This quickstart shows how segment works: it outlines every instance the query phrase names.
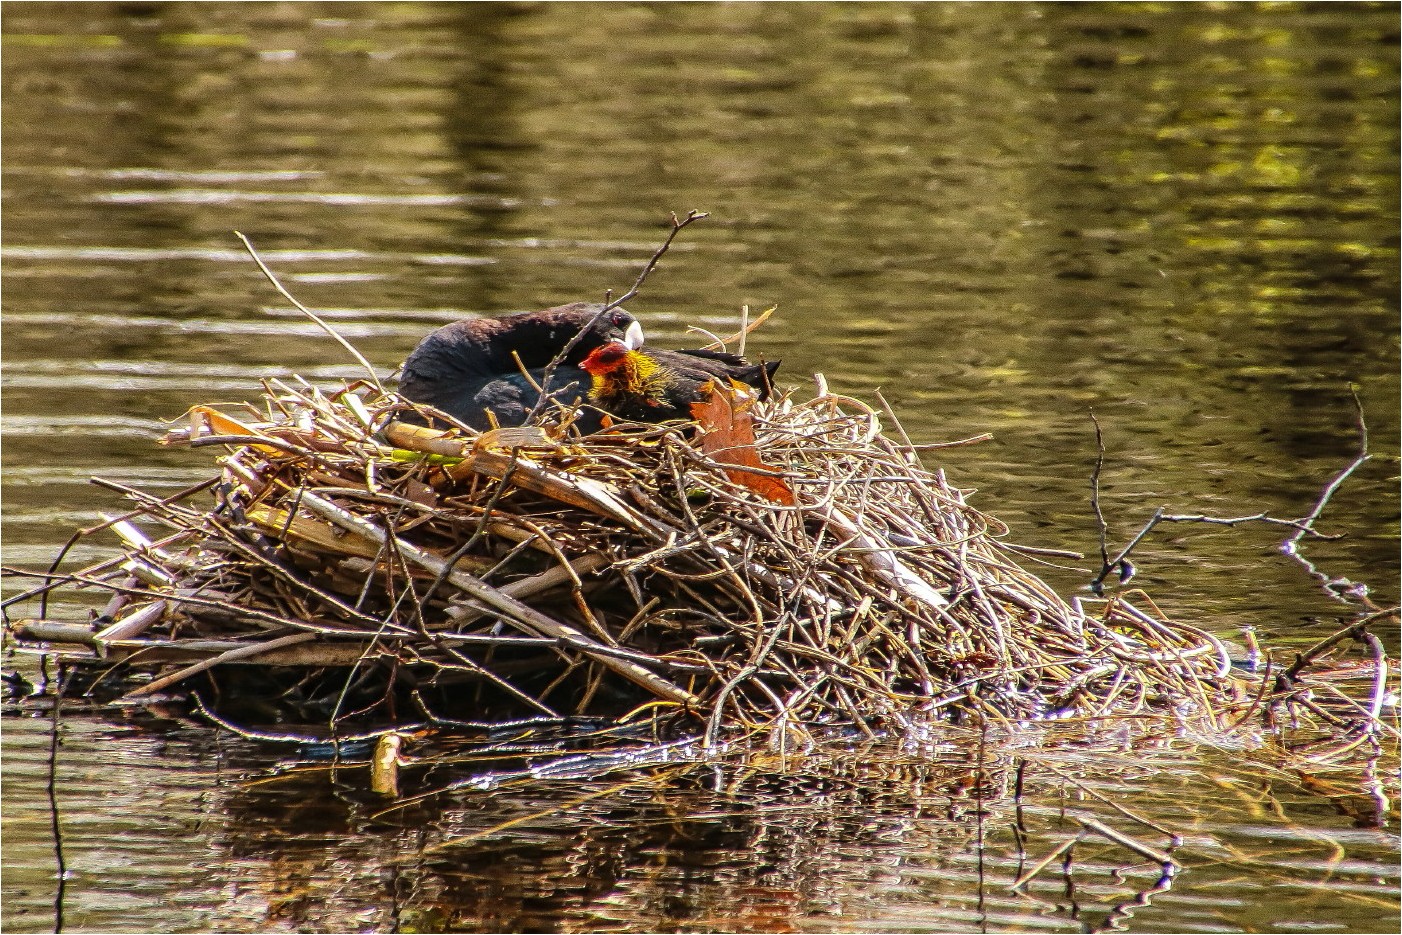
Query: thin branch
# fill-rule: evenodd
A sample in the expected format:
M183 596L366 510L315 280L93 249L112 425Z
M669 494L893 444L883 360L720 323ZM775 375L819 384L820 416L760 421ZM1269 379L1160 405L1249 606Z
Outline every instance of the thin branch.
M1233 527L1242 524L1256 522L1288 526L1296 532L1280 546L1280 551L1304 565L1311 575L1323 581L1326 592L1336 599L1349 604L1356 598L1372 609L1377 606L1367 599L1367 586L1344 579L1333 579L1319 571L1298 552L1298 542L1307 535L1320 539L1336 539L1340 536L1321 533L1312 526L1339 487L1360 466L1372 457L1368 452L1368 434L1361 403L1354 388L1349 388L1356 407L1361 440L1361 453L1326 485L1310 513L1303 518L1293 520L1274 517L1265 512L1235 517L1216 517L1203 514L1167 514L1164 507L1158 507L1145 525L1113 559L1108 557L1106 545L1107 527L1099 506L1098 483L1105 452L1100 426L1092 411L1090 417L1095 427L1098 454L1091 478L1092 495L1091 502L1100 530L1102 568L1089 585L1091 591L1098 596L1103 593L1103 583L1113 570L1119 569L1122 583L1133 576L1134 570L1128 559L1131 552L1160 522L1192 522Z
M577 332L544 369L540 382L542 391L523 423L532 424L546 403L549 395L544 391L549 389L554 372L583 338L605 315L635 297L662 257L669 249L681 230L693 223L708 217L709 213L692 210L680 220L675 213L671 214L672 227L667 237L645 265L633 284L625 293L616 299L611 298L611 290L606 293L604 304L591 320Z
M1250 522L1261 522L1289 526L1300 530L1301 535L1308 534L1321 539L1337 539L1343 536L1321 533L1308 527L1304 520L1292 520L1273 517L1264 512L1250 515L1235 517L1214 517L1201 514L1180 515L1176 514L1166 514L1159 518L1164 522L1194 522L1232 526Z
M1158 523L1164 520L1163 508L1159 507L1140 531L1113 559L1104 559L1101 571L1091 583L1090 588L1097 596L1102 593L1104 579L1117 567L1121 569L1121 582L1127 581L1132 574L1132 567L1127 561L1130 553ZM1102 518L1102 537L1101 541L1102 555L1105 556L1104 531L1104 522Z
M693 223L709 217L708 213L691 209L685 218L678 219L675 213L671 214L672 228L664 242L654 253L639 275L630 289L617 299L605 304L604 312L618 307L638 294L643 284L655 268L662 257L666 253L681 230Z
M1317 566L1301 554L1298 547L1300 539L1307 533L1325 538L1313 530L1313 523L1320 516L1335 492L1361 465L1370 460L1368 431L1361 402L1355 388L1351 384L1350 391L1357 412L1357 424L1360 436L1360 451L1353 461L1335 476L1322 492L1310 513L1298 523L1296 534L1281 544L1280 551L1302 565L1310 576L1318 581L1329 596L1345 604L1361 604L1371 611L1379 606L1369 598L1369 589L1366 584L1343 577L1334 577L1319 570Z
M740 356L744 356L745 341L748 334L754 331L768 320L777 309L777 305L772 306L753 319L749 319L749 305L742 306L742 326L741 330L723 339L711 334L712 343L703 346L702 350L718 350L725 351L728 345L733 342L740 341L740 346L736 351ZM688 330L708 334L704 329L689 327Z
M280 294L320 327L346 350L365 368L372 382L380 393L384 394L385 390L372 366L356 348L323 319L301 303L287 290L259 256L248 237L238 231L233 231L265 276Z
M1101 427L1092 409L1088 414L1094 427L1097 450L1097 455L1090 479L1091 493L1091 504L1097 523L1099 534L1099 547L1104 571L1098 580L1102 580L1111 566L1109 559L1107 542L1108 528L1099 501L1099 480L1106 452Z
M1304 669L1325 652L1340 642L1349 639L1359 639L1365 628L1374 621L1390 616L1397 616L1400 608L1394 607L1368 614L1346 627L1339 630L1298 654L1294 663L1280 674L1288 681L1293 681Z
M1322 513L1329 501L1340 486L1357 468L1370 459L1368 432L1362 405L1355 388L1351 384L1350 393L1356 408L1358 426L1360 434L1360 453L1348 466L1338 473L1335 477L1324 489L1310 513L1300 521L1297 533L1281 545L1281 551L1294 558L1299 540L1308 532L1312 532L1312 524Z

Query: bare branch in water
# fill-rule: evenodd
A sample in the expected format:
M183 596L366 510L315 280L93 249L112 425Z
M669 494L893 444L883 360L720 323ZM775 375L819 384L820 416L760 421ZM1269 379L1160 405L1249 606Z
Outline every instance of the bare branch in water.
M1091 506L1097 522L1099 551L1102 561L1102 571L1091 583L1091 591L1098 596L1102 593L1102 583L1114 565L1108 557L1108 527L1099 502L1099 480L1105 457L1105 448L1102 431L1098 420L1092 410L1089 415L1094 427L1097 450L1097 455L1090 479L1091 495ZM1148 526L1133 542L1137 542L1148 531ZM1119 560L1124 560L1128 554L1128 548L1120 555Z
M1362 603L1367 609L1376 610L1378 606L1369 599L1366 585L1343 578L1335 579L1319 571L1315 565L1299 554L1298 544L1306 536L1327 540L1341 537L1316 531L1314 524L1340 486L1363 464L1371 458L1368 448L1368 433L1362 406L1355 388L1351 386L1350 391L1355 405L1360 436L1360 454L1325 486L1309 514L1299 519L1286 519L1272 516L1265 512L1233 517L1219 517L1202 514L1169 514L1160 506L1141 529L1114 558L1109 558L1106 546L1107 527L1098 502L1099 482L1105 451L1100 425L1092 412L1098 451L1091 477L1092 505L1100 530L1102 568L1088 586L1094 594L1101 595L1105 579L1118 568L1122 584L1133 576L1134 568L1129 562L1130 553L1158 523L1197 523L1233 526L1255 522L1288 526L1296 531L1280 545L1280 551L1303 565L1311 576L1320 581L1327 594L1344 603Z
M1311 532L1314 521L1318 518L1338 488L1356 469L1371 458L1369 451L1368 431L1361 402L1355 389L1351 384L1350 391L1356 410L1357 423L1360 434L1360 453L1348 466L1338 473L1332 481L1324 488L1310 513L1298 522L1299 528L1295 535L1291 537L1282 546L1282 551L1289 555L1295 554L1297 544L1306 533Z
M1319 570L1315 564L1302 556L1298 548L1300 540L1307 534L1327 539L1313 529L1313 523L1321 514L1336 491L1357 469L1370 459L1368 430L1362 405L1355 387L1351 384L1349 388L1356 412L1356 420L1360 438L1359 453L1352 462L1337 474L1323 490L1310 513L1298 522L1297 532L1280 546L1281 552L1303 565L1310 576L1316 579L1330 596L1344 603L1351 603L1356 600L1372 610L1378 608L1368 597L1367 585L1344 578L1334 578Z

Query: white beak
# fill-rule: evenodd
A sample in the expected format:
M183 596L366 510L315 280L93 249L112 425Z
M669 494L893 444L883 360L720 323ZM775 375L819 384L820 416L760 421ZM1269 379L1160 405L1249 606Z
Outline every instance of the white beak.
M629 351L636 350L644 344L644 334L641 326L639 322L635 321L629 325L624 334L622 342Z

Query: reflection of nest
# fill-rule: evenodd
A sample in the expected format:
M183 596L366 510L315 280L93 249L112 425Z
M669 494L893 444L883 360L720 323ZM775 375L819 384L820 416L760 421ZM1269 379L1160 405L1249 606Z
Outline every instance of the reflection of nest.
M1130 823L1098 801L1153 773L1165 774L1162 752L1058 756L1059 768L989 750L981 757L979 732L953 730L939 755L904 755L882 744L856 743L836 756L757 756L704 766L662 763L645 754L603 776L497 761L436 756L413 772L424 778L469 768L473 776L426 796L412 795L389 808L336 766L308 763L283 775L228 786L226 844L235 860L272 860L261 890L278 922L343 929L369 906L440 930L571 930L580 919L626 921L629 930L811 931L814 915L838 919L888 918L907 902L911 923L947 920L950 930L963 930L976 912L987 912L1013 930L1028 913L1101 915L1166 888L1167 853L1158 864L1147 852L1172 846L1165 834ZM1129 824L1133 835L1082 833L1081 821L1103 828L1096 815L1118 825ZM327 840L335 840L341 867L329 868ZM1155 801L1151 817L1173 805ZM1089 767L1095 778L1069 776Z
M755 458L708 454L689 428L628 425L562 445L538 430L503 430L471 439L391 421L404 403L359 387L332 396L275 382L259 417L234 419L201 407L192 430L173 433L170 442L228 445L213 509L132 492L144 513L175 531L155 544L126 527L127 554L74 578L116 592L114 622L95 636L109 657L140 665L256 663L262 675L290 665L297 674L262 687L302 701L308 716L370 714L377 720L501 721L524 716L618 715L640 706L696 716L712 729L852 725L864 730L922 717L1019 719L1063 715L1212 715L1244 698L1221 644L1202 630L1147 614L1121 599L1089 606L1064 600L1013 561L994 536L1003 530L904 445L883 435L878 415L860 402L828 394L754 407ZM752 479L778 476L791 493L775 498ZM188 667L137 690L148 693L195 674Z

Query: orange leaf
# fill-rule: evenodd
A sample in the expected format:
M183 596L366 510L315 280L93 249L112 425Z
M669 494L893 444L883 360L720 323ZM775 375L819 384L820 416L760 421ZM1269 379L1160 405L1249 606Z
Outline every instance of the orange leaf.
M774 502L792 506L797 501L791 488L782 478L755 472L776 470L763 461L758 452L752 418L748 411L755 398L742 385L734 382L728 387L721 387L711 380L703 390L709 389L707 400L690 404L691 413L703 429L700 448L714 460L733 467L727 468L726 473L730 480Z
M215 435L267 437L264 433L252 426L217 411L209 407L196 405L189 410L191 425L191 439L200 437L206 428ZM264 445L252 444L253 449L266 454L276 454L281 452L279 448Z

